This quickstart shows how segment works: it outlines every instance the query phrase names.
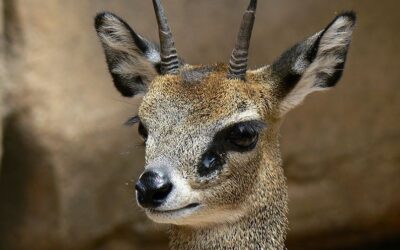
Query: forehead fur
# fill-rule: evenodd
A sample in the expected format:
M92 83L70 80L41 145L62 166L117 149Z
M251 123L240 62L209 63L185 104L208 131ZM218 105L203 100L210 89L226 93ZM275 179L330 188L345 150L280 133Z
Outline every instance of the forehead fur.
M254 72L249 71L246 81L227 79L226 74L227 70L227 66L222 64L207 66L185 66L179 75L166 75L155 78L150 87L149 91L145 96L139 111L139 115L143 120L160 119L168 119L195 124L208 124L217 122L223 118L227 117L250 110L259 112L260 118L264 117L273 98L269 95L270 89L267 84L260 84L259 75Z

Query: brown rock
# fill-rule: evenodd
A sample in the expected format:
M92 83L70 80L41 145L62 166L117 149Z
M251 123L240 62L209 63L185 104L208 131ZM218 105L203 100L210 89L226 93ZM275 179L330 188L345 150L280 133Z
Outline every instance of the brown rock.
M136 128L126 128L121 125L128 116L135 114L139 100L122 99L115 90L107 71L102 51L93 28L93 18L97 11L110 10L125 18L137 31L151 39L157 40L156 25L151 3L147 1L64 1L44 0L39 3L25 0L2 0L2 33L5 38L4 65L8 82L6 103L8 114L3 123L3 155L0 179L0 249L166 249L167 241L163 229L150 223L135 205L132 182L142 170L144 151L137 144ZM359 14L359 21L345 74L338 88L325 94L315 94L301 107L289 114L283 126L282 146L286 173L289 180L291 229L288 242L291 249L331 249L338 246L347 247L390 239L400 235L400 197L396 191L400 189L399 146L400 93L397 87L400 77L397 67L399 55L398 1L318 1L273 0L260 2L252 43L251 61L254 66L269 63L292 44L324 27L338 10L355 9ZM206 63L228 60L234 41L241 14L247 2L234 4L229 0L186 1L173 2L164 1L180 54L190 63ZM4 92L4 85L0 83L0 93Z
M0 15L0 174L1 172L1 168L2 150L3 152L2 146L3 136L2 138L3 126L3 117L5 112L4 108L5 104L4 102L5 88L5 76L4 63L4 33L3 28L4 26L3 21L4 17L3 16L3 12L1 12ZM1 0L0 3L0 9L3 9L3 4Z
M373 242L382 242L400 238L400 197L398 193L400 186L400 129L400 93L396 88L400 79L400 73L394 63L400 54L400 49L396 42L400 37L400 31L394 28L400 20L399 16L391 13L391 9L400 5L396 2L379 5L372 1L363 1L362 5L357 2L342 4L327 4L317 3L311 6L316 13L318 9L336 9L353 8L358 12L358 22L343 80L335 90L328 93L316 95L309 98L303 106L289 115L282 129L283 138L282 143L285 170L289 180L290 214L289 220L291 225L289 243L292 248L313 249L321 249L329 247L365 244L370 247Z
M22 0L7 4L5 12L9 13L8 25L19 27L19 32L10 33L10 48L19 47L7 59L11 63L9 67L12 90L8 101L12 107L4 125L4 154L0 185L0 249L81 249L100 248L117 241L115 232L124 232L126 244L133 248L139 246L151 235L162 235L159 231L148 226L148 222L136 207L131 180L135 178L142 165L143 151L136 138L136 129L121 126L126 118L136 113L136 102L129 102L120 98L112 85L93 26L93 17L102 4L93 6L86 2L66 2L44 1L39 4ZM127 4L120 4L119 9L128 9Z

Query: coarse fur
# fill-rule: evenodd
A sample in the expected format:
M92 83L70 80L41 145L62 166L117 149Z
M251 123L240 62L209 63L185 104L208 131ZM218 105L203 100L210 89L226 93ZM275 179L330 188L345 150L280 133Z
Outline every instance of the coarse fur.
M129 122L140 122L146 129L146 171L160 169L167 173L174 186L165 201L155 209L145 209L146 215L155 222L170 224L170 245L172 249L283 249L287 230L288 196L279 147L279 128L284 115L291 109L301 103L309 93L334 87L342 73L355 22L355 13L345 12L336 17L325 29L292 47L271 65L254 70L248 70L244 78L236 79L227 77L228 64L196 65L181 65L177 74L161 74L158 68L160 57L158 47L137 34L121 19L110 13L101 13L96 18L96 28L104 49L110 71L117 89L125 96L144 95L138 115ZM259 131L257 144L250 151L229 150L222 146L220 136L228 128L242 122L252 124L263 124L252 129ZM223 164L215 171L207 175L199 174L198 167L205 153L217 149L223 156Z

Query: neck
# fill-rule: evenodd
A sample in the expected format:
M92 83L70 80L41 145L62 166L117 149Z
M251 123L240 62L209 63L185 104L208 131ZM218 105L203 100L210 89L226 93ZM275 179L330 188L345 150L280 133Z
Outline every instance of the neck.
M275 164L267 161L259 176L258 186L253 193L249 195L246 204L253 204L248 208L248 213L236 222L216 225L211 225L207 227L197 227L171 226L170 231L170 242L171 248L175 250L188 249L198 250L203 249L284 249L284 243L286 235L287 223L287 191L282 169L279 162Z

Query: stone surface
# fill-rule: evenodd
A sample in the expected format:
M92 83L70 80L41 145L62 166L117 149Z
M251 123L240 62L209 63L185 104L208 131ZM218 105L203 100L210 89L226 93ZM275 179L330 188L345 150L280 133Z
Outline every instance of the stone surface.
M290 240L295 245L302 245L304 249L321 249L325 245L329 246L364 243L377 241L387 238L391 239L400 238L400 197L398 193L400 186L400 91L396 88L400 79L400 74L394 62L400 54L400 48L395 41L399 39L400 32L392 27L400 21L399 16L392 13L391 8L398 6L393 0L378 5L364 0L363 4L347 3L358 12L358 26L355 31L346 71L342 81L335 90L328 93L312 95L304 105L288 115L282 130L282 144L285 170L289 180L290 214L289 220L291 225ZM322 9L329 8L320 2L312 7Z
M110 10L125 18L136 30L153 40L157 40L156 24L150 1L135 0L79 1L43 0L39 3L26 0L2 0L2 26L7 49L3 50L7 83L7 116L2 120L4 133L0 180L0 249L83 249L166 249L167 241L164 229L149 222L135 205L131 181L141 172L144 152L137 139L136 128L127 128L120 125L131 115L135 114L139 100L124 99L115 91L105 65L102 49L93 29L93 16L101 10ZM397 87L400 78L397 63L400 54L397 10L400 4L396 1L318 1L273 0L260 2L251 51L251 62L254 66L269 63L289 46L324 27L339 10L354 9L359 12L359 21L345 74L341 83L333 92L312 95L301 107L290 113L283 126L282 146L285 168L289 183L291 229L288 242L291 249L330 249L383 241L389 242L400 235L400 196L395 193L400 187L400 135L399 130L400 108L400 93ZM190 63L206 63L228 60L246 1L234 4L229 0L215 1L211 0L193 1L186 0L175 3L164 1L180 54ZM6 84L1 84L0 93L4 92Z
M140 246L150 235L159 234L139 212L135 204L131 182L141 170L143 151L135 137L135 129L121 126L125 119L136 112L136 104L122 99L113 88L93 26L93 16L102 7L100 2L58 1L48 0L39 4L29 1L16 1L7 4L6 12L10 15L9 25L20 27L20 33L10 32L11 47L20 46L8 57L11 89L8 102L12 108L4 122L4 154L0 185L0 249L93 249L100 248L111 249L113 245ZM128 4L120 3L119 9L128 9ZM122 240L120 234L125 236Z
M1 173L1 169L2 149L2 144L1 142L3 141L2 136L3 121L4 111L4 104L5 106L4 100L5 88L4 84L5 80L4 73L5 75L4 64L4 33L3 28L4 26L3 21L4 17L3 16L3 12L1 12L0 15L0 175ZM4 2L0 1L0 9L3 9L3 3Z

